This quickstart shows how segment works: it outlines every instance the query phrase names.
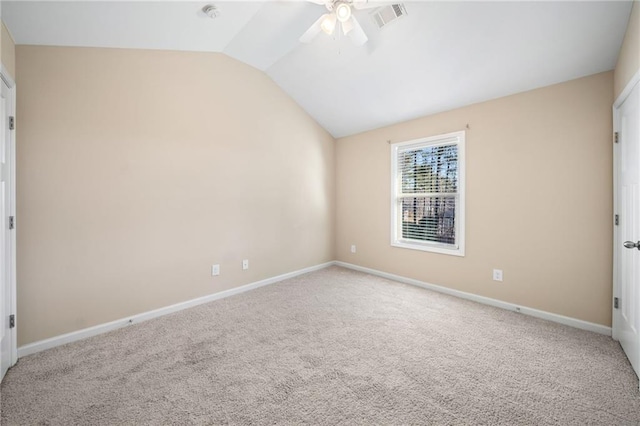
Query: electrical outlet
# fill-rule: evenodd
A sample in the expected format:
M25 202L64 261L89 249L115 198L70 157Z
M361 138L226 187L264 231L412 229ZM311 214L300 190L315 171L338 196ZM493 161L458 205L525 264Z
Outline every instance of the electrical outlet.
M249 261L250 260L246 259L242 261L242 269L245 270L249 269Z
M220 275L220 265L216 264L217 265L212 265L211 275L213 276L217 276Z
M350 248L351 253L356 253L356 245L351 245L351 250Z
M503 280L503 271L499 269L493 269L493 280L496 281L502 282Z

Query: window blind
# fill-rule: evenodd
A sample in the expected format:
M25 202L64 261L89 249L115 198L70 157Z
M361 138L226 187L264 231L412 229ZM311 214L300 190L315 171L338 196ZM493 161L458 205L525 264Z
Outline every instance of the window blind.
M397 199L401 222L401 238L405 240L423 241L448 245L456 245L456 211L458 204L458 189L459 183L458 162L458 143L448 143L435 145L403 148L398 151L397 159L398 181Z

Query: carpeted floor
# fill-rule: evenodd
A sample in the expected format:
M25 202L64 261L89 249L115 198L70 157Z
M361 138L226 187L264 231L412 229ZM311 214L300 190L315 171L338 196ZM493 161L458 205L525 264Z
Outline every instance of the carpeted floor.
M2 384L2 424L110 425L121 424L363 424L548 425L637 425L640 421L640 395L638 381L618 344L608 337L493 308L338 267L332 267L242 294L23 358L10 370Z

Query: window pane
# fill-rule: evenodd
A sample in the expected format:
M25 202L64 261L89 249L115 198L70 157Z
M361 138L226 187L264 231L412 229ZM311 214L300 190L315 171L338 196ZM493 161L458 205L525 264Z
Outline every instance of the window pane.
M451 145L429 146L417 149L400 152L398 156L398 164L401 176L402 193L456 193L458 177L458 147L455 143Z
M426 241L451 245L455 244L455 226L456 196L448 197L419 197L405 198L401 200L402 214L402 238L411 240Z

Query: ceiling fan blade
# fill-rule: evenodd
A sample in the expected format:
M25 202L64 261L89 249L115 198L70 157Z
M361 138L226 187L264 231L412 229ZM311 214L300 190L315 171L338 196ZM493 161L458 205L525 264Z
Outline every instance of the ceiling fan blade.
M368 40L368 38L364 31L355 17L352 16L347 22L343 23L343 31L345 30L344 26L348 21L352 27L349 31L345 33L353 42L356 46L361 46L365 44Z
M353 0L352 5L357 10L366 9L377 8L390 3L387 2L379 2L368 0Z
M306 1L320 5L325 5L326 3L326 1L324 0L306 0Z
M354 27L354 25L353 23L355 19L352 15L347 21L343 22L342 21L342 26L343 34L348 35L350 31L352 31Z
M327 14L323 15L313 24L309 28L300 38L299 41L303 43L310 43L321 31L321 24L323 20Z

